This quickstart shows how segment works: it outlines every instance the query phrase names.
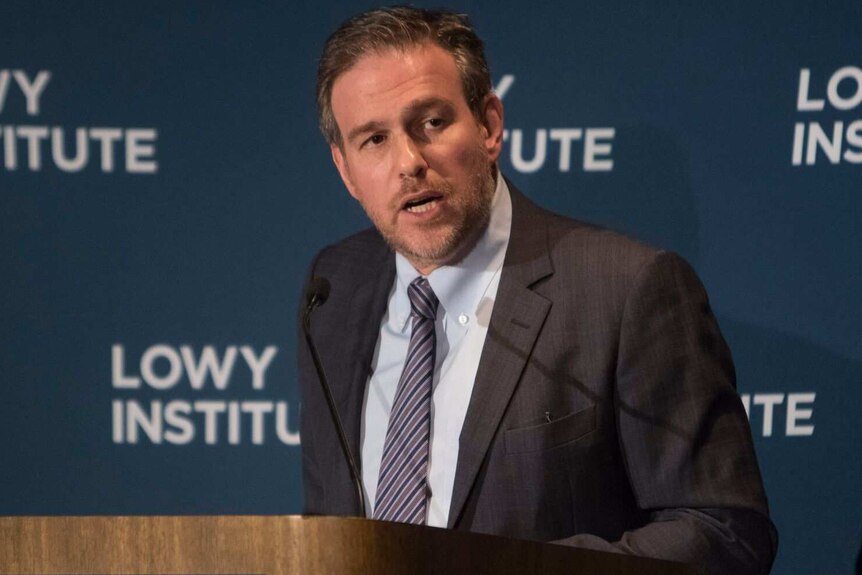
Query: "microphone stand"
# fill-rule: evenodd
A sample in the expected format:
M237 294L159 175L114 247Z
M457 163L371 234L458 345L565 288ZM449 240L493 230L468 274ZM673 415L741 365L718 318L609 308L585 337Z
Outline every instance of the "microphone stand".
M366 505L364 492L358 468L350 450L346 436L320 359L310 333L311 315L314 309L323 304L328 297L329 282L322 278L315 278L311 283L308 290L308 303L305 310L302 323L304 335L310 351L311 357L333 421L336 429L341 448L347 461L352 480L356 489L360 508L361 517L366 517Z

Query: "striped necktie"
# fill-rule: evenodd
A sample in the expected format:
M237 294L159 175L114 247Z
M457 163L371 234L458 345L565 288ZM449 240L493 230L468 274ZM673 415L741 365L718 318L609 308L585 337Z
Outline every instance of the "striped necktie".
M406 361L397 388L388 424L379 476L374 513L375 519L406 523L424 524L426 520L427 480L430 434L432 385L434 370L436 345L435 320L438 301L426 278L418 277L407 288L411 306L412 330Z

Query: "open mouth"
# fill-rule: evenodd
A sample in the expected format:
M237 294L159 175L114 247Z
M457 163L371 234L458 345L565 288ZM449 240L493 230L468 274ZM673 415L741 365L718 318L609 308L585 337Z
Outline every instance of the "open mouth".
M442 197L439 195L431 195L419 198L418 198L405 202L403 209L411 213L418 214L427 212L435 208Z

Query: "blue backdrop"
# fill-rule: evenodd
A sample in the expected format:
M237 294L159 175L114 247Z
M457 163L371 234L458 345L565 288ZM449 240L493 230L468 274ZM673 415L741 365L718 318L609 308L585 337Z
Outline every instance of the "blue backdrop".
M299 513L301 506L295 315L306 265L319 247L368 224L343 188L316 127L313 88L317 57L328 34L364 3L212 2L5 2L0 10L0 353L0 514ZM533 7L512 0L452 3L470 14L487 44L495 84L504 101L508 131L502 169L523 191L550 209L619 229L685 255L700 273L732 349L781 543L775 574L850 573L862 540L862 467L859 444L862 290L862 6L857 2L792 2L776 7L729 3L699 8L614 2L547 4Z

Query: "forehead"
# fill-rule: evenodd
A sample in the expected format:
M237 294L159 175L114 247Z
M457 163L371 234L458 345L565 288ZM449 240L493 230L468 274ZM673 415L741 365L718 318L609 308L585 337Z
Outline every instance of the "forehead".
M435 44L423 44L418 46L402 49L393 48L380 52L372 52L362 57L351 67L335 80L332 91L332 109L340 128L344 130L348 126L342 125L360 116L393 112L415 101L431 98L449 101L454 105L466 105L461 84L459 72L453 56Z

